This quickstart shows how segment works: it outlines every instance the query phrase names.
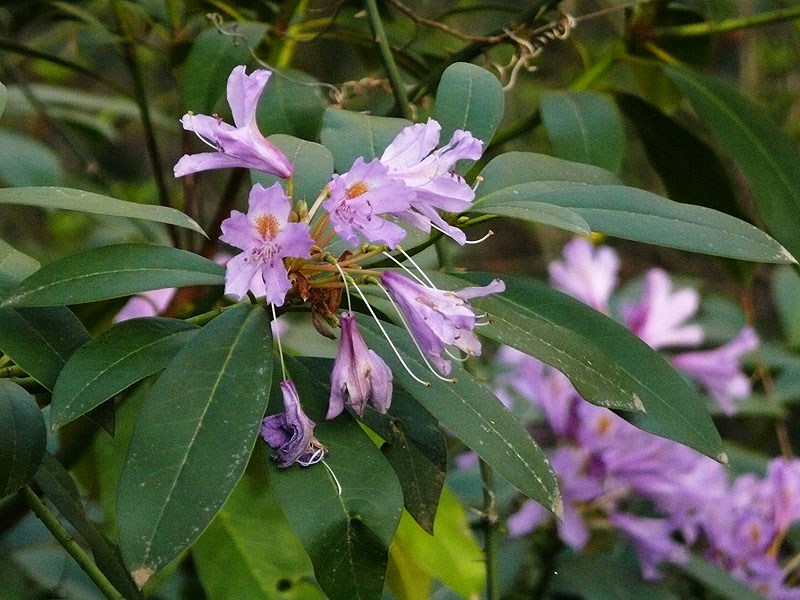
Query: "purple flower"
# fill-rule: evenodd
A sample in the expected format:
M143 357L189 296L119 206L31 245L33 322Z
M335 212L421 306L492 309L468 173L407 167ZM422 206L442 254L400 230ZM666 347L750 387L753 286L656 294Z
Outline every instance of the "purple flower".
M307 417L301 407L297 391L292 381L287 380L280 383L283 397L284 412L265 418L262 423L261 434L266 443L277 450L274 457L279 468L286 468L296 462L302 466L308 466L317 462L323 458L327 450L313 435L314 422Z
M712 396L725 414L731 415L736 413L737 407L734 400L748 396L751 388L750 379L741 371L739 360L742 355L755 349L758 345L758 338L753 328L745 327L733 340L721 347L712 350L681 353L672 358L673 366L685 372L698 381Z
M773 503L772 510L776 530L784 534L794 522L800 519L800 460L796 459L789 461L783 458L777 458L770 462L766 481L771 491L770 497Z
M481 346L474 332L476 317L467 301L468 299L502 292L505 288L504 283L498 279L483 287L468 287L457 292L443 291L421 285L393 271L386 270L382 276L383 283L403 314L413 336L423 351L442 374L447 375L451 368L451 362L440 357L447 345L453 345L470 356L480 356Z
M622 307L623 320L629 329L654 349L659 349L671 346L696 346L703 341L703 329L696 325L684 325L685 321L696 313L699 305L699 294L691 288L684 288L672 293L670 277L662 269L651 269L646 276L643 296L638 303L625 303Z
M407 234L402 227L379 216L388 213L401 212L408 209L415 193L400 180L390 177L386 166L376 159L366 164L362 158L358 158L348 172L342 175L334 175L330 185L331 194L324 204L334 230L354 247L360 242L356 233L360 233L371 242L383 242L393 249Z
M356 325L354 313L344 312L341 319L342 334L331 376L331 393L328 413L325 419L332 419L342 412L345 404L352 407L362 417L366 404L369 399L378 412L385 413L389 408L392 396L392 374L390 369L378 355L367 347Z
M186 114L181 120L185 130L194 132L215 151L183 156L174 167L174 175L178 177L205 170L234 167L253 169L287 178L292 174L292 166L287 157L275 146L264 138L258 129L256 121L256 111L259 99L272 72L258 69L248 76L245 71L245 66L239 65L232 70L227 83L227 96L235 126L225 123L217 116Z
M416 192L409 209L396 212L398 217L425 232L429 232L432 224L462 245L466 242L466 235L459 229L448 224L436 210L459 213L468 209L474 199L474 192L464 179L452 170L459 160L477 160L481 156L483 143L468 132L461 130L455 131L449 143L437 150L442 126L431 118L424 124L417 124L404 128L394 139L381 156L380 162L386 166L390 175L401 180Z
M156 316L161 313L168 307L178 288L164 288L145 292L131 298L113 319L115 323L135 318Z
M666 520L636 517L622 513L615 513L610 518L611 522L631 540L638 555L644 579L659 579L660 575L656 568L659 563L666 561L677 563L686 563L689 557L686 549L672 539L672 528Z
M550 517L548 512L538 503L532 500L526 500L517 511L509 516L507 522L508 532L509 536L513 538L520 537L529 533Z
M608 312L608 301L617 283L617 275L620 263L616 253L610 247L601 247L595 248L591 242L583 238L575 238L563 248L564 261L551 262L548 268L553 286L602 312Z
M257 296L265 295L268 302L277 305L282 305L291 286L287 271L283 262L284 257L309 257L311 248L314 243L309 234L309 225L299 223L287 223L292 205L277 182L266 190L259 184L254 185L250 193L248 214L235 211L221 225L222 233L221 240L244 251L227 262L225 281L225 292L240 299L250 290Z

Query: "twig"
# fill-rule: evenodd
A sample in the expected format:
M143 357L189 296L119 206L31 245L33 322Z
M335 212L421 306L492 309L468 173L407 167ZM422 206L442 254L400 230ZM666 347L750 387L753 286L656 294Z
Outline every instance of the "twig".
M481 42L488 44L495 44L500 42L509 36L505 32L497 35L487 36L472 35L461 32L444 24L421 16L414 12L411 8L404 4L399 0L387 0L389 3L416 23L440 30L454 37L467 41Z
M707 22L657 28L652 31L653 37L657 38L674 37L692 37L703 36L765 25L791 20L800 19L800 7L796 6L789 8L781 9L756 15L728 19L718 22Z

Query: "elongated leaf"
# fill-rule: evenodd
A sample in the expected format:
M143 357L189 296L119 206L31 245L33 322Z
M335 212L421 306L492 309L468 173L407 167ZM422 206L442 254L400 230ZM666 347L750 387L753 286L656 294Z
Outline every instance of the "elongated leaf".
M144 291L193 285L221 285L224 281L224 267L193 253L173 248L138 244L121 244L92 249L49 263L26 279L16 288L10 291L0 303L0 307L15 306L52 306L83 303L130 295Z
M42 414L32 396L19 386L5 379L0 379L0 499L22 487L30 481L40 464L45 450L46 438L46 428Z
M122 322L112 327L74 353L63 369L55 387L51 403L51 427L57 428L88 412L137 381L164 368L195 334L198 327L184 321L162 318L142 318Z
M587 222L575 211L543 202L521 200L516 202L512 201L500 203L482 203L475 206L473 212L494 214L551 226L575 233L586 235L590 234L591 230Z
M63 466L50 453L45 453L42 463L34 477L34 481L58 511L78 532L89 546L98 567L114 586L126 599L135 599L143 597L132 580L123 563L117 547L109 541L87 516L75 482Z
M0 82L0 116L1 116L5 108L7 100L7 91L5 86Z
M0 189L0 204L9 204L31 206L46 208L72 210L89 213L132 218L165 223L193 230L204 235L202 228L194 221L183 213L174 209L161 206L129 202L82 190L60 187L18 187Z
M767 600L767 598L743 582L717 567L696 556L691 556L688 563L682 565L676 564L675 566L711 590L721 598L728 600Z
M594 361L599 352L605 366L610 361L617 367L612 370L603 369L603 375L598 374L594 385L602 385L598 380L611 377L610 383L622 384L627 391L636 395L647 411L636 415L637 425L653 433L678 441L714 458L724 461L721 439L706 410L704 401L681 376L656 352L614 320L538 281L504 276L506 291L499 295L474 299L469 302L478 310L488 312L495 325L481 328L479 333L533 355L561 369L553 352L572 351L583 342L587 351L594 354L587 359ZM485 284L492 280L491 274L468 273L460 276L473 283ZM568 376L577 369L573 358L564 358L564 371ZM587 381L578 388L582 391L593 383ZM540 335L546 340L536 340Z
M334 476L321 464L305 468L296 465L280 471L270 458L265 459L270 482L286 514L311 558L318 582L330 600L381 600L388 549L401 516L403 500L402 491L391 469L373 443L347 413L329 421L324 420L330 391L323 382L329 379L329 371L310 371L300 362L290 358L287 363L307 413L316 423L315 436L330 449L325 460ZM276 389L273 406L280 406Z
M393 342L397 346L407 365L418 375L431 383L426 387L414 380L406 370L397 365L397 359L375 323L365 319L361 323L361 330L368 345L393 367L395 382L401 386L459 439L478 454L497 472L523 493L557 514L562 510L561 500L554 474L544 454L517 420L488 389L480 385L474 377L458 365L453 365L451 376L457 379L455 383L443 382L430 374L405 330L388 324L384 325Z
M240 479L256 440L258 429L268 401L272 366L272 344L269 320L263 307L242 305L227 310L197 333L192 341L180 351L148 393L136 424L118 486L117 515L121 552L135 580L140 587L155 573L194 541L214 517Z
M754 202L769 231L793 254L800 254L800 238L796 235L800 224L800 161L796 146L762 110L731 87L717 80L677 66L664 67L667 74L686 96L696 112L726 149L749 180Z
M38 269L40 265L36 260L23 253L18 251L4 241L0 239L0 291L13 287Z
M361 157L367 162L379 156L401 129L412 124L404 119L372 116L344 110L329 108L324 113L320 137L321 143L329 149L334 158L334 167L337 172L342 173L349 170L356 158Z
M575 211L588 223L592 230L631 240L707 254L757 262L778 263L796 262L786 249L768 235L750 224L723 213L699 206L680 204L641 189L616 185L585 185L578 183L539 181L505 188L476 200L475 210L479 212L492 212L502 206L518 207L529 201L550 203Z
M307 140L315 140L319 132L325 107L325 102L320 92L321 87L317 79L301 71L289 70L273 73L259 103L257 115L258 124L264 135L283 134L294 136Z
M287 135L278 134L269 137L269 141L276 145L289 159L293 166L292 181L293 189L292 198L305 200L310 207L325 186L331 179L333 171L333 157L328 149L324 146ZM260 183L267 188L277 182L286 188L286 180L278 177L253 170L251 176L254 183Z
M312 582L313 572L311 563L285 516L277 499L266 484L246 475L241 480L223 507L203 534L192 547L194 563L208 600L227 600L235 598L251 600L325 600L325 594Z
M441 141L447 143L455 130L466 130L486 144L490 141L502 118L504 107L504 93L501 85L495 76L485 69L469 63L459 62L449 66L443 73L437 89L435 109L435 117L442 126Z
M543 123L556 155L562 159L594 165L617 173L621 167L625 146L624 126L615 105L605 96L589 91L547 91L540 95L540 110Z
M8 186L15 186L59 185L63 182L65 174L58 155L48 146L34 139L4 131L0 131L0 163L0 182Z
M800 347L800 277L793 269L786 267L782 267L776 271L773 283L773 293L787 343L791 346Z

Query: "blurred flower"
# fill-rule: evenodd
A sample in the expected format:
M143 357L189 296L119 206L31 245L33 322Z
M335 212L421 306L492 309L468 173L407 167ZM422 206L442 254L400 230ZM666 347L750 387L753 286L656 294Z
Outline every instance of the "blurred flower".
M637 553L644 578L652 580L660 578L660 574L657 569L657 565L665 561L676 563L686 563L689 557L686 549L672 539L672 528L668 522L662 519L636 517L622 513L616 513L610 516L610 521L631 540Z
M235 211L221 225L222 233L221 240L244 251L228 261L225 279L225 293L240 299L250 290L257 296L265 295L268 302L277 305L282 305L291 286L287 271L283 262L284 257L309 257L310 250L314 243L309 234L309 225L302 223L287 223L292 206L278 183L265 190L260 184L254 185L250 193L248 214Z
M345 403L353 408L362 417L367 401L371 401L378 413L386 413L390 405L392 396L392 372L382 359L373 351L367 347L356 325L355 316L352 312L344 312L341 318L341 337L331 376L331 391L329 407L326 419L332 419L342 412Z
M151 317L159 315L166 309L177 292L177 288L166 288L155 290L147 291L132 297L117 314L113 320L116 323L134 318Z
M233 69L228 79L227 96L235 126L229 125L216 116L185 114L181 120L185 130L195 132L199 138L214 149L214 151L182 156L174 168L174 176L178 177L205 170L234 167L253 169L286 178L292 174L292 166L287 157L275 146L263 137L257 127L256 112L258 102L272 72L258 69L248 76L245 71L245 66L241 65Z
M314 436L313 432L315 423L306 416L301 407L297 391L292 381L287 380L280 383L283 398L284 412L265 418L262 423L261 434L266 443L277 450L274 458L279 468L285 468L296 462L302 466L308 466L323 459L327 450Z
M602 312L608 312L608 301L617 284L617 275L620 264L616 253L609 247L604 246L596 247L589 241L583 238L574 238L563 249L564 260L550 263L548 269L553 286Z

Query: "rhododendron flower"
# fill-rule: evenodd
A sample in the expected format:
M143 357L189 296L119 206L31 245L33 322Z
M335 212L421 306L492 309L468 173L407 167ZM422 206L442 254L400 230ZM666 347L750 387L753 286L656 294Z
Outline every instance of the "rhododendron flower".
M677 563L686 563L689 559L686 549L673 540L671 536L673 529L667 520L637 517L621 513L616 513L610 517L611 522L631 540L638 555L644 579L659 579L660 575L656 568L659 563L666 561Z
M673 366L685 372L698 381L712 396L725 414L732 415L738 410L734 400L747 397L750 393L751 385L749 378L741 371L739 360L742 355L758 347L758 338L753 328L745 327L734 339L721 347L710 350L681 353L672 358Z
M630 330L654 349L659 349L672 346L696 346L703 341L703 329L697 325L684 325L685 321L695 314L699 306L699 294L691 288L684 288L673 292L671 282L667 273L660 269L651 269L646 276L642 298L639 302L623 304L622 309L623 320Z
M277 450L274 457L278 467L283 468L289 467L295 462L303 466L308 466L320 461L325 455L326 449L314 436L313 432L315 424L312 420L308 418L302 409L297 391L292 381L287 380L280 383L284 406L284 412L265 418L262 423L261 434L266 443Z
M113 320L116 323L136 318L157 316L167 308L175 295L177 288L164 288L162 289L147 291L132 297L117 314Z
M358 232L371 242L383 242L392 249L405 237L406 231L400 226L379 216L387 213L400 212L408 209L415 193L401 181L388 176L388 169L377 158L366 164L362 158L358 158L348 172L342 175L334 175L330 185L330 197L322 204L328 212L331 224L337 233L355 247L359 243Z
M390 405L392 396L392 374L390 369L376 353L367 347L356 325L355 316L352 312L342 313L341 322L342 333L339 346L331 374L331 393L328 413L325 419L331 419L341 413L345 404L352 407L362 417L367 401L371 401L376 410L381 413L386 413Z
M275 146L263 137L258 128L256 120L256 109L260 98L271 74L269 70L257 70L248 76L245 71L245 66L239 65L232 70L227 83L227 99L232 113L235 126L226 123L216 116L187 114L182 117L181 122L185 130L194 132L215 151L183 156L174 167L174 175L178 177L205 170L235 167L253 169L286 178L292 174L292 166L287 157Z
M421 285L395 272L386 270L381 277L383 283L405 317L411 333L422 350L443 375L450 374L451 362L440 357L447 345L452 345L471 356L480 356L481 346L474 332L476 317L467 301L468 299L502 292L506 285L498 279L483 287L468 287L457 292L443 291Z
M401 180L416 192L409 209L396 212L398 217L425 232L429 232L432 224L463 246L466 240L465 234L459 229L448 224L436 210L457 213L467 210L474 199L474 192L462 177L452 170L459 160L476 160L481 157L483 143L466 131L460 130L455 131L449 143L437 151L441 129L440 124L431 118L425 123L412 125L403 129L385 150L380 159L381 163L387 167L390 175Z
M595 248L591 242L583 238L574 238L563 249L564 260L550 263L548 269L553 286L601 312L607 312L609 299L617 284L617 275L620 263L615 251L609 247L603 246Z
M225 293L241 299L249 290L257 296L265 295L268 302L277 305L282 305L291 286L287 271L283 262L283 257L294 257L307 258L314 243L309 234L309 225L302 223L287 223L292 205L277 182L267 190L257 183L251 190L247 215L235 210L221 225L222 233L221 240L244 251L227 262L225 279Z

